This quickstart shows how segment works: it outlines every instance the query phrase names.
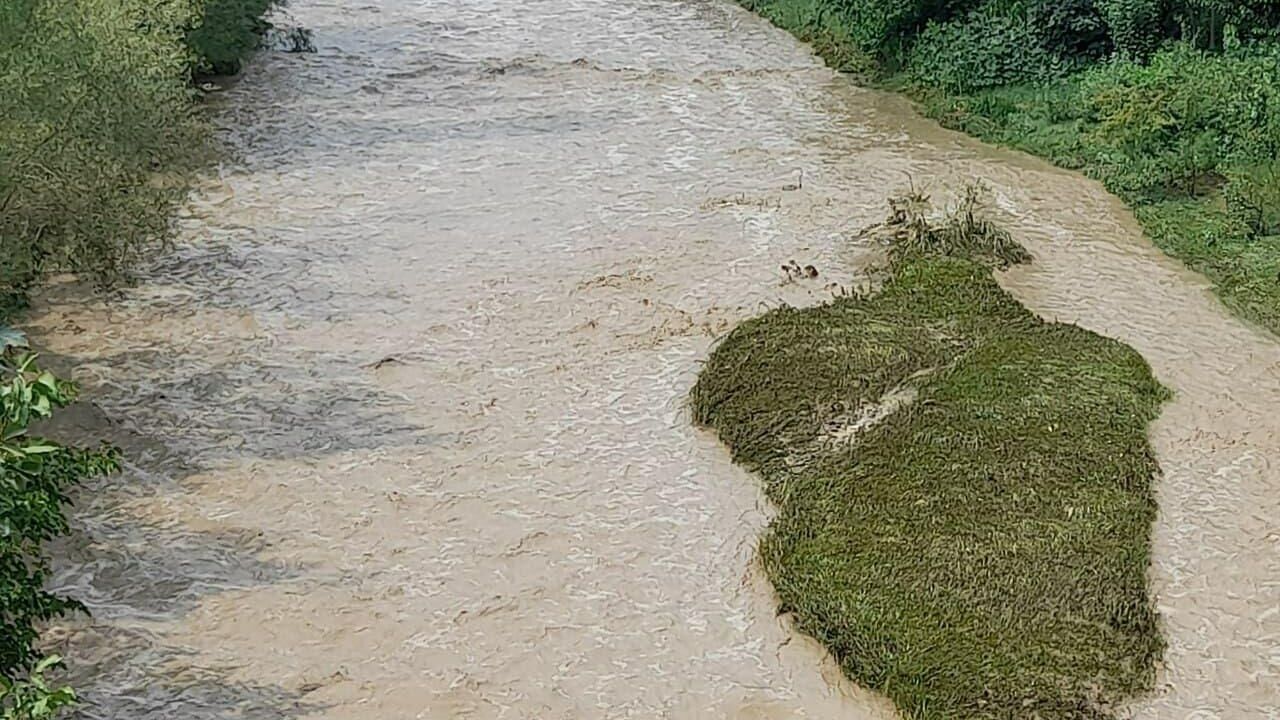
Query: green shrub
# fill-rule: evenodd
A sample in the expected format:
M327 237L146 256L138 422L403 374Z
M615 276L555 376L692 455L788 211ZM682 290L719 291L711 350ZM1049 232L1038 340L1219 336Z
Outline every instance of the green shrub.
M77 694L69 687L51 687L45 676L48 671L62 666L61 657L54 655L42 660L32 669L27 678L15 681L0 676L0 720L49 720L78 704Z
M205 0L202 13L197 23L187 35L187 42L196 55L196 71L201 74L228 75L239 72L243 62L258 46L263 35L271 26L263 17L276 0Z
M1113 189L1132 199L1159 199L1172 193L1194 196L1216 187L1225 165L1262 157L1275 157L1280 141L1280 64L1274 51L1210 55L1181 44L1156 54L1147 65L1130 62L1109 63L1082 77L1084 97L1096 124L1088 139L1096 146L1100 173Z
M781 26L795 28L820 26L825 27L837 26L843 28L850 43L861 51L885 63L896 65L905 57L919 32L930 22L941 22L978 5L980 0L747 0L746 5L768 17L788 14L787 8L806 8L804 19L792 17L792 23L780 22Z
M43 269L76 271L104 284L117 281L137 255L154 239L166 235L170 207L180 197L181 185L161 181L157 171L188 166L200 144L202 129L193 112L181 27L190 20L178 4L112 0L13 0L0 15L0 185L0 293L18 297Z
M911 53L908 65L911 76L919 82L951 91L962 91L1049 79L1063 74L1069 67L1062 57L1045 49L1024 12L1019 8L1005 10L996 3L988 3L962 18L943 23L931 23L920 36Z
M1031 69L1012 73L1017 82L1042 76L1043 60L1036 53L1048 53L1070 68L1097 61L1115 51L1123 59L1145 62L1168 41L1181 41L1197 49L1220 50L1280 36L1280 3L1267 0L929 0L740 0L743 4L809 40L829 35L881 64L881 70L894 72L928 57L928 52L912 50L931 35L930 48L947 50L954 59L967 51L1000 58L1011 67L1013 59L1032 59ZM249 3L263 0L221 0L230 3ZM950 49L948 42L961 44L965 49ZM977 87L991 86L986 82L978 82Z
M831 68L865 78L879 74L879 69L875 60L854 36L853 21L847 14L836 11L828 0L742 0L745 6L767 18L777 25L790 29L799 39L812 45L814 52L824 59Z
M1261 164L1235 168L1227 171L1227 181L1223 189L1223 197L1228 215L1232 225L1242 237L1249 239L1280 233L1280 163L1274 161Z
M72 271L105 286L121 281L138 256L169 235L171 210L184 194L186 174L206 155L206 128L198 116L190 81L193 70L228 69L255 46L267 0L219 0L157 3L146 0L7 0L0 8L0 312L21 302L28 287L45 271Z
M3 328L0 332L4 347L0 360L0 676L13 679L16 673L29 669L39 658L33 646L37 635L35 624L81 607L76 601L46 592L43 585L49 568L41 544L68 531L63 509L69 502L67 491L85 478L116 471L119 459L114 449L86 450L66 447L27 434L32 422L45 419L74 400L75 386L39 369L21 336Z
M1057 55L1064 60L1073 63L1095 60L1108 54L1112 49L1106 23L1093 0L1039 0L1028 5L1029 24L1041 48Z
M1221 50L1234 44L1261 39L1274 38L1280 23L1280 5L1271 0L1170 0L1170 13L1176 23L1180 38L1202 49Z
M1165 0L1098 0L1098 7L1106 24L1111 41L1119 52L1126 58L1140 60L1147 58L1157 49L1167 33Z

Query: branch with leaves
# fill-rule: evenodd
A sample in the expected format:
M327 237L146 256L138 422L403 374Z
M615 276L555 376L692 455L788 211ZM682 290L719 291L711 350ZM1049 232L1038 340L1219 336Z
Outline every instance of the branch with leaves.
M31 434L32 425L71 403L76 395L76 386L41 368L22 333L0 325L0 720L33 720L49 718L75 702L75 693L68 688L50 689L43 674L61 663L56 657L42 659L36 647L36 624L84 607L79 602L44 590L49 568L42 544L70 530L64 511L70 503L69 490L87 478L114 472L120 467L118 453L114 448L85 449L69 447Z
M45 677L46 672L64 666L61 657L52 655L38 662L24 681L14 681L0 676L0 720L48 720L57 716L64 710L74 707L79 701L74 690L67 686L51 687Z

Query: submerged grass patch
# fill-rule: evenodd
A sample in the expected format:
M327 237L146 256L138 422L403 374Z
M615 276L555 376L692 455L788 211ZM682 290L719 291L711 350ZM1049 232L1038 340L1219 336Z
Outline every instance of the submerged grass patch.
M780 512L761 542L762 559L780 597L780 611L793 613L800 628L825 644L851 678L890 697L912 718L1107 718L1109 704L1149 688L1163 646L1146 586L1150 526L1156 511L1150 483L1158 470L1144 432L1167 395L1132 348L1071 325L1045 323L997 286L987 263L923 248L900 257L880 291L805 309L781 308L738 326L715 351L690 395L696 423L715 429L739 463L759 473ZM888 397L897 408L887 415L874 409Z

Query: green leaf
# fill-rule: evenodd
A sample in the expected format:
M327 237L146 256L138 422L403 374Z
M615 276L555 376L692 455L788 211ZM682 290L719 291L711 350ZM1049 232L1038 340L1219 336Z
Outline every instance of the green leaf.
M51 393L55 395L59 394L59 388L57 379L50 371L43 371L36 381L36 384L47 388Z
M63 659L60 655L54 654L43 659L38 663L36 665L34 671L37 673L42 673L52 668L62 667L63 663Z

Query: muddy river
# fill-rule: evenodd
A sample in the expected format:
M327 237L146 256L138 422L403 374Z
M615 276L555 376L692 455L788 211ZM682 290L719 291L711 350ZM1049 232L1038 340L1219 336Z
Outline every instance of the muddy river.
M1163 469L1152 576L1170 645L1159 692L1131 709L1139 718L1280 718L1280 343L1230 316L1199 279L1148 246L1128 213L1090 181L938 129L897 98L852 87L782 32L723 0L296 0L291 20L314 31L317 55L266 54L211 104L231 156L190 199L177 244L123 297L104 302L54 288L32 317L37 339L83 382L96 409L83 413L84 431L111 435L131 452L128 472L83 492L55 582L87 603L95 615L54 627L53 645L73 658L93 719L663 718L893 718L887 703L846 683L813 641L791 634L751 558L770 511L752 477L733 466L717 441L691 428L683 400L713 342L738 321L781 303L816 303L855 279L874 249L850 242L852 231L881 217L884 194L913 180L940 188L981 176L1037 262L1002 279L1032 308L1133 344L1177 394L1151 432ZM819 268L819 278L786 283L779 266L792 260Z

